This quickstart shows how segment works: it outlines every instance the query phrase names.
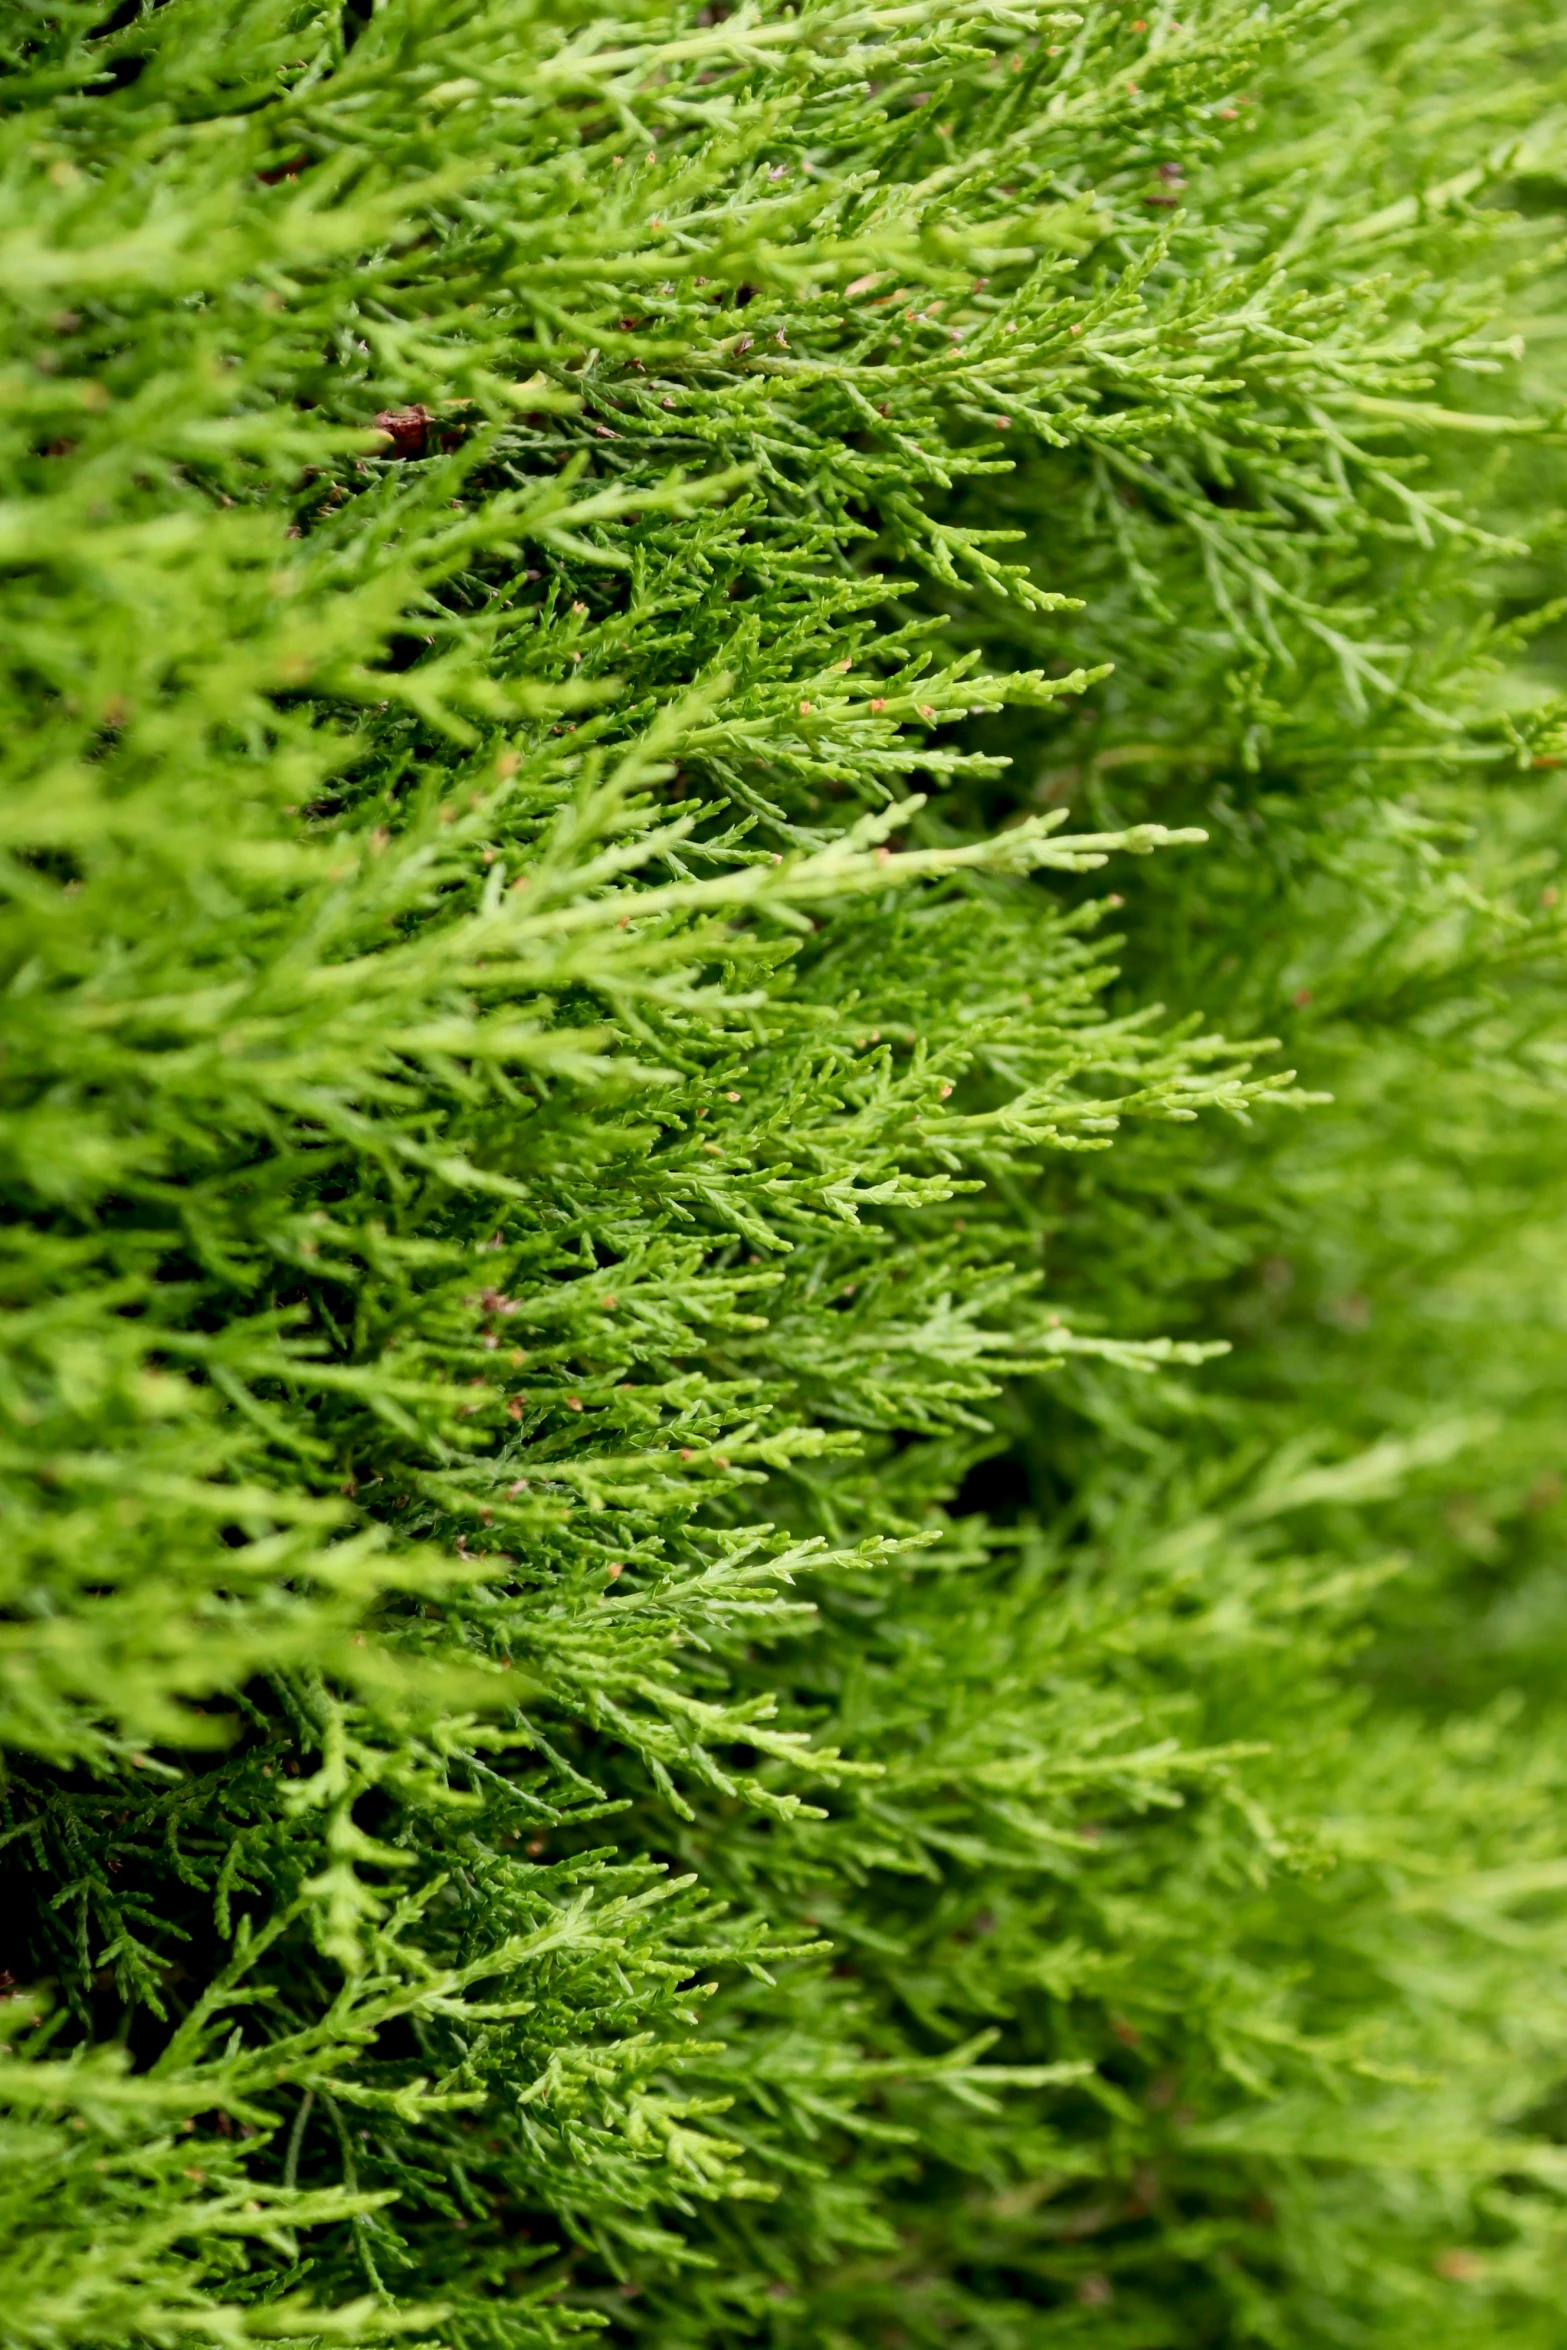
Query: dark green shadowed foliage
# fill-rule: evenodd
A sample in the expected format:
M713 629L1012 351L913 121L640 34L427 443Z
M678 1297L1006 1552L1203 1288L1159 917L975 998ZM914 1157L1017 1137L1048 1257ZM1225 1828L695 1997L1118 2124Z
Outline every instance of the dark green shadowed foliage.
M0 15L0 1916L0 2292L23 2350L336 2342L552 2350L598 2334L628 2350L1560 2350L1567 2187L1566 1029L1561 917L1567 51L1546 0L1042 7L1033 0L777 0L598 13L520 0L17 0Z

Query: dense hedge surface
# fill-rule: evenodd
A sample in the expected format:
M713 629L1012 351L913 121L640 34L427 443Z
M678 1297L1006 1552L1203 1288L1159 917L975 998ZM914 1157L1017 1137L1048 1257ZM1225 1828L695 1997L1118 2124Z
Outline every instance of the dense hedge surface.
M1561 1570L1567 1227L1559 577L1567 56L1547 0L1042 8L1033 0L745 0L734 8L453 0L17 0L0 26L0 678L0 1812L8 2023L0 2063L0 2277L8 2336L37 2350L411 2335L458 2350L549 2350L594 2331L653 2350L1018 2350L1089 2339L1112 2350L1557 2350L1567 2241L1567 1582Z

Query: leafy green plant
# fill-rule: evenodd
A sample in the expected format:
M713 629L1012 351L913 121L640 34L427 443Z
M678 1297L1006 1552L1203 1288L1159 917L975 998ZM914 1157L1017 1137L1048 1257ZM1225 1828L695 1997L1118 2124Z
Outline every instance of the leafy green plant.
M23 2343L418 2339L543 2350L596 2330L657 2345L1405 2343L1553 2342L1562 2233L1561 1612L1551 1413L1562 1362L1554 555L1560 420L1551 385L1561 57L1549 11L1193 5L1181 19L999 0L587 11L508 0L171 0L114 12L53 0L5 26L0 1049L3 1844L10 1936L0 2268Z

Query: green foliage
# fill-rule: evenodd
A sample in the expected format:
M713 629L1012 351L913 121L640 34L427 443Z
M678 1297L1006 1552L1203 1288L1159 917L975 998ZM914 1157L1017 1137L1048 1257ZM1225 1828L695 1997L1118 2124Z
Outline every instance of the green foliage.
M3 26L0 992L0 1804L11 1988L0 2077L0 2267L11 2334L36 2350L281 2338L550 2350L594 2331L664 2349L1135 2345L1554 2345L1564 2227L1563 1605L1554 1412L1565 1352L1555 611L1561 406L1550 382L1563 176L1560 32L1547 8L1192 4L1181 19L1008 0L585 10L513 0L136 0L114 12L52 0Z

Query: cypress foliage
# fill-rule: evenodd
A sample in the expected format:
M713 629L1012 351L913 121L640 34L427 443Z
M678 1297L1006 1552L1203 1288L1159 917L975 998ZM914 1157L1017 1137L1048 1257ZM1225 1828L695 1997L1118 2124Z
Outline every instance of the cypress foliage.
M710 2346L1556 2344L1564 2228L1563 1598L1555 1407L1564 1361L1557 644L1561 30L1546 5L1115 8L972 0L585 9L520 0L39 0L3 25L4 595L0 1740L7 1933L0 2254L10 2332L38 2350L261 2339L550 2350L595 2333L664 2350Z

